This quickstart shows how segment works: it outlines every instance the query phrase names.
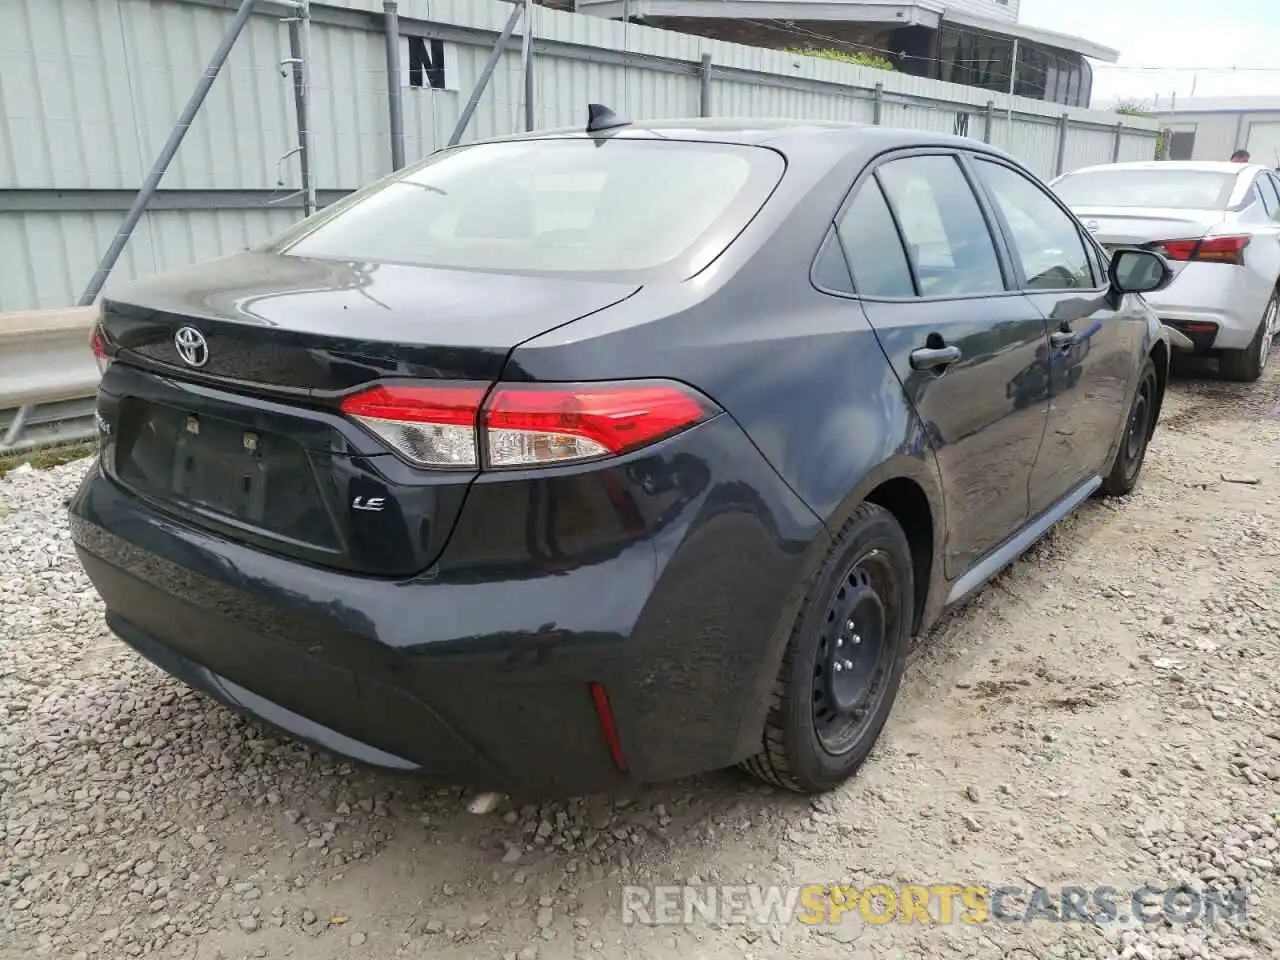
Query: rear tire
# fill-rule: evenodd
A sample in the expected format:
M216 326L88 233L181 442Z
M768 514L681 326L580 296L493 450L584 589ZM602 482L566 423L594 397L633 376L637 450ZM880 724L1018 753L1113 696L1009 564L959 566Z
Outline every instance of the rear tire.
M1280 323L1280 295L1272 294L1251 344L1242 350L1223 350L1219 357L1219 371L1224 378L1240 382L1255 382L1260 378L1266 366L1272 344Z
M802 793L821 793L838 786L863 764L877 741L895 701L909 651L913 614L913 565L907 538L891 513L876 504L862 503L838 533L798 612L773 691L760 752L741 764L746 771L776 786Z
M1159 382L1153 361L1148 357L1144 362L1129 413L1124 424L1115 461L1099 492L1108 497L1128 495L1137 483L1155 425L1160 402Z

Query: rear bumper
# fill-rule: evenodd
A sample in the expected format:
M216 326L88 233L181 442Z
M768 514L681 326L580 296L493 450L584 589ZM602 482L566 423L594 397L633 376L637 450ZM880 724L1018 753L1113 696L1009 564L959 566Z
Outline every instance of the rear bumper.
M518 504L504 483L476 483L442 558L427 574L408 580L376 579L321 569L214 536L155 510L94 469L69 508L73 539L85 570L104 600L111 629L161 668L257 720L359 762L413 772L437 781L542 795L607 789L630 780L663 780L731 764L757 750L768 696L805 565L825 531L727 417L720 417L628 462L524 482ZM608 746L591 685L603 684L626 762L621 770ZM579 495L583 484L607 488L607 499L587 502ZM592 518L589 506L608 503L617 515Z
M1164 290L1144 296L1162 322L1185 334L1195 344L1197 353L1220 349L1242 349L1248 346L1264 313L1269 292L1265 285L1251 283L1247 268L1221 264L1193 262L1185 265L1173 282Z

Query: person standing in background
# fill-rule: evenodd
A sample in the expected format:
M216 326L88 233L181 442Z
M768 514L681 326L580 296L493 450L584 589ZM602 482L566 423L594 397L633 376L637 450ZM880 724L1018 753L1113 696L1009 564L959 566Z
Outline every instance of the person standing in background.
M1251 158L1250 153L1244 149L1238 149L1230 156L1230 162L1243 163L1249 163Z

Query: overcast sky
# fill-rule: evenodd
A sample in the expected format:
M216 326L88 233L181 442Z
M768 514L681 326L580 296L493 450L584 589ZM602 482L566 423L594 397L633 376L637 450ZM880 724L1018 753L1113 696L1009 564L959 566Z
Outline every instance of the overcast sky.
M1095 63L1093 94L1094 104L1119 97L1133 97L1153 101L1158 93L1163 104L1175 90L1180 100L1191 95L1193 82L1196 96L1280 95L1280 0L1021 0L1019 19L1023 24L1080 36L1121 51L1118 67ZM1230 71L1229 67L1268 69ZM1167 69L1151 70L1132 67L1158 67Z

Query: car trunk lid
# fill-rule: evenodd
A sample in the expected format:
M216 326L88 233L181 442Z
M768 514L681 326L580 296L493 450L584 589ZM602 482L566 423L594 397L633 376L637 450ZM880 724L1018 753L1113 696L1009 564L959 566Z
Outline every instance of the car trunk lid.
M312 259L248 251L138 283L105 304L103 322L108 339L120 349L120 358L196 380L248 385L259 391L317 396L345 389L384 376L491 381L498 377L510 349L526 339L624 300L639 288L635 284ZM180 356L175 336L182 327L195 328L208 349L199 367Z
M103 463L109 474L157 508L217 533L314 564L378 576L406 576L427 568L445 544L476 472L474 468L423 469L400 458L381 439L338 409L342 398L375 381L447 381L486 386L498 379L511 349L524 340L626 299L639 287L619 283L311 260L251 252L144 282L103 303L102 327L114 358L103 378L98 410L106 433Z
M1110 207L1092 206L1075 208L1074 212L1097 241L1109 250L1123 246L1151 247L1170 241L1200 239L1222 223L1223 211L1204 210ZM1175 275L1186 265L1182 262L1172 261Z

